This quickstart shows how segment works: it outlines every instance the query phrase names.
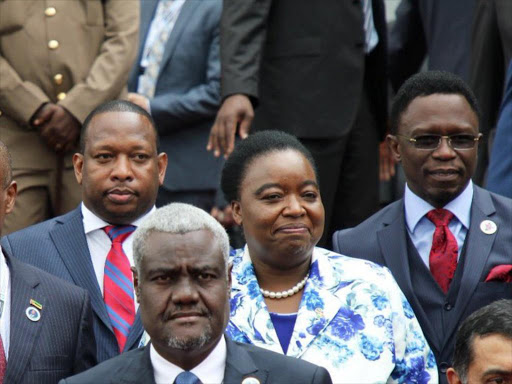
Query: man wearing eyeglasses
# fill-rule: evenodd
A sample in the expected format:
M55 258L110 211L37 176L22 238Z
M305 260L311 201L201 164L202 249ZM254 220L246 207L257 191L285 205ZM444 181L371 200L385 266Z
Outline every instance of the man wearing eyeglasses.
M390 131L387 141L396 160L402 163L407 183L404 198L386 207L355 228L336 232L333 237L333 247L336 252L372 261L386 266L390 269L412 307L434 354L438 365L441 383L446 383L445 371L451 366L456 329L461 322L474 311L498 299L512 299L512 200L497 195L473 185L471 178L476 166L478 145L480 139L478 106L474 94L461 79L449 73L432 71L420 73L407 80L398 92L392 105Z

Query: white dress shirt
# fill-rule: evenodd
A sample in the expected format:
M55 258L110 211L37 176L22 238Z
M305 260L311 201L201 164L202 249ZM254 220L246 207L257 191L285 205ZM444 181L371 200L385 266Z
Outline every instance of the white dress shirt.
M2 315L0 321L0 333L3 343L6 360L8 360L9 343L10 335L10 313L11 291L10 271L9 270L4 256L0 245L0 268L6 271L5 275L7 282L6 287L5 300ZM2 286L4 286L2 281L0 281L0 290Z
M81 208L82 212L84 229L88 246L99 287L103 296L103 291L104 271L106 260L112 244L110 239L103 229L106 226L111 225L97 216L82 203ZM133 241L133 233L125 239L122 245L124 251L130 263L130 266L134 266L132 245ZM131 225L138 226L146 216L152 213L157 208L153 207L148 213L131 223ZM138 308L138 303L134 299L136 312Z
M198 377L202 383L206 384L211 383L222 383L224 379L224 375L227 353L226 341L223 335L217 345L207 357L207 358L191 370L190 371ZM152 344L150 346L150 358L153 368L155 380L155 384L169 384L174 382L178 374L179 374L185 370L175 365L159 355Z
M435 226L426 216L429 211L436 208L412 192L407 184L406 186L404 197L405 215L408 233L420 256L429 270L429 256L431 248ZM458 247L458 257L460 257L462 248L470 225L470 216L473 197L473 182L470 180L467 186L458 196L443 207L453 213L454 217L450 222L448 226L457 241Z

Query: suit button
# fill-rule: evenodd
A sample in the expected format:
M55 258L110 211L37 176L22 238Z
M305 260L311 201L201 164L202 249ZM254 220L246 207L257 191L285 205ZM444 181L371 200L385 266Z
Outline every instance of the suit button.
M441 362L439 365L439 369L441 373L445 374L447 370L450 366L449 364L445 362Z
M63 75L59 73L58 73L54 75L53 80L54 78L54 83L57 85L61 85L63 81Z
M59 42L56 40L50 40L48 43L48 47L53 50L57 49L59 46Z
M49 8L46 8L44 13L45 13L46 16L51 17L55 15L56 13L56 8L52 7L47 7Z
M447 311L449 311L453 309L453 308L452 304L448 303L445 303L444 305L444 309Z
M0 116L2 116L2 111L0 109Z
M65 94L67 93L62 92L58 94L57 97L58 100L61 101L65 99L67 95Z

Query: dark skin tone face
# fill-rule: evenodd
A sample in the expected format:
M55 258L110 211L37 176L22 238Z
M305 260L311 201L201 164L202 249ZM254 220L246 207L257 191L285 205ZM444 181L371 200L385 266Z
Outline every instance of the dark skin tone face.
M460 194L467 185L474 172L477 159L477 144L473 149L455 150L449 146L447 140L443 139L438 148L434 150L424 150L415 148L412 144L402 137L388 134L387 140L396 160L402 163L403 168L409 188L417 195L436 208L441 208ZM446 136L460 134L478 135L478 118L463 95L453 94L434 94L428 96L418 97L413 100L401 116L398 129L398 134L413 138L420 135L433 134Z
M86 133L84 154L74 154L73 160L77 181L81 184L83 201L87 208L110 224L129 224L149 211L155 202L159 186L163 183L167 162L167 155L163 153L157 154L155 131L145 116L131 112L107 112L96 115L91 121Z
M249 165L243 178L240 190L240 200L232 202L233 215L236 223L243 226L244 233L260 286L271 291L289 290L306 275L310 265L313 249L322 235L324 226L324 210L314 170L309 162L301 153L294 150L286 150L268 153L254 159ZM301 296L297 294L289 298L280 300L279 312L293 312L298 306ZM274 304L268 299L267 303L269 307ZM287 301L294 304L286 308Z
M229 293L231 286L230 271L226 271L224 259L219 245L210 231L202 230L181 234L173 234L153 231L146 240L147 247L141 263L140 275L133 267L135 289L143 325L150 337L157 352L166 359L188 371L196 366L208 356L217 344L226 328L229 317Z

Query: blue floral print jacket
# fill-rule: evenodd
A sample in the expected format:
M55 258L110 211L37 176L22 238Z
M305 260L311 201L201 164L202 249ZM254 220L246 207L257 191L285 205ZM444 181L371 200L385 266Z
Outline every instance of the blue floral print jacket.
M304 289L287 355L305 360L326 368L330 374L334 383L438 383L438 375L434 357L427 343L417 320L409 304L388 269L366 261L348 257L320 248L315 248L310 269L310 276ZM233 252L231 258L233 265L231 299L231 313L227 334L234 340L256 345L282 354L281 346L259 287L247 247Z

